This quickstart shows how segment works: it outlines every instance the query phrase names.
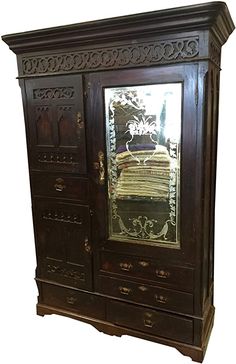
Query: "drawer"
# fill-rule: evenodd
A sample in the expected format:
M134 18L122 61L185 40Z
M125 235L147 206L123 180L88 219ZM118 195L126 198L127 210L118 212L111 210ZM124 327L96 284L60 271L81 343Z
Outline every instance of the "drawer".
M175 311L182 313L193 314L193 295L189 293L181 292L145 284L111 278L103 276L99 276L99 285L101 293L111 296L126 300L149 305L155 307L168 310Z
M100 257L101 271L103 272L116 273L127 277L140 278L157 282L157 283L165 286L169 286L175 288L185 291L189 292L193 291L194 269L180 266L170 265L146 258L129 256L103 251Z
M94 317L101 319L105 319L105 303L103 298L87 293L76 290L71 289L62 287L47 283L39 282L39 301L40 303L55 307L67 309L82 315Z
M65 198L86 202L88 201L88 178L76 177L70 175L58 174L50 174L42 172L35 172L31 174L31 183L33 195L46 196L54 197Z
M137 330L148 333L148 334L160 336L178 341L190 344L192 344L193 338L193 320L188 318L179 317L176 315L169 314L152 310L146 309L129 304L117 302L110 302L107 306L107 320L117 325Z

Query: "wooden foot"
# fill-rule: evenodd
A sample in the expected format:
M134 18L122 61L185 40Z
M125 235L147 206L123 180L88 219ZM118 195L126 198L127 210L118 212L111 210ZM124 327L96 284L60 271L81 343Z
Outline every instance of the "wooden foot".
M107 334L113 336L121 337L122 336L122 332L121 334L120 329L113 326L109 326L101 324L93 323L92 325L100 332L104 332L102 333Z
M52 314L52 311L46 308L39 305L37 305L36 308L37 315L38 315L42 317L44 317L46 315Z
M201 363L203 362L204 356L205 353L203 349L197 348L186 347L176 346L176 348L179 352L185 356L186 356L190 357L193 361Z

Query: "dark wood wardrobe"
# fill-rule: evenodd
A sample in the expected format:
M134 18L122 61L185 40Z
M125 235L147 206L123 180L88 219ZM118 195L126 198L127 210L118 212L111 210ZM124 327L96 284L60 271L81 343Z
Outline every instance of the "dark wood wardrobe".
M59 314L90 323L100 331L119 336L126 334L171 346L198 362L203 360L214 319L213 291L214 273L214 213L220 63L222 46L235 28L226 5L223 1L202 4L8 35L1 37L17 56L19 74L18 79L22 91L27 141L37 262L36 277L39 292L37 308L38 315Z

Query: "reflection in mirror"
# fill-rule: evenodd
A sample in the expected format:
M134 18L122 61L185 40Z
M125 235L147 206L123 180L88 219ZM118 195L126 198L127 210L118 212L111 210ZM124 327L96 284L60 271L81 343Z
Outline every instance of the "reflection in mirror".
M105 88L106 129L107 139L107 151L109 211L109 238L114 240L139 241L170 246L179 246L179 231L180 151L182 87L181 82L171 84L162 84L109 88Z

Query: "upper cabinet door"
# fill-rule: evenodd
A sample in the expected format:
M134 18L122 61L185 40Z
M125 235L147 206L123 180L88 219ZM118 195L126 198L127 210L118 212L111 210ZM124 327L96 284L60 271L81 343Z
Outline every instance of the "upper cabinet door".
M196 104L197 66L181 65L169 67L109 72L90 75L87 79L90 99L88 107L90 140L97 140L94 144L90 145L92 158L91 163L95 215L94 220L94 239L98 244L110 249L131 251L134 243L136 254L146 252L149 245L148 254L160 255L160 250L165 255L172 251L182 259L186 254L191 255L193 251L194 229L194 216L195 179L194 181L196 150Z
M59 76L26 80L27 106L27 128L29 137L30 161L30 165L31 169L71 172L82 174L86 173L85 137L84 124L83 87L81 74L73 76Z

